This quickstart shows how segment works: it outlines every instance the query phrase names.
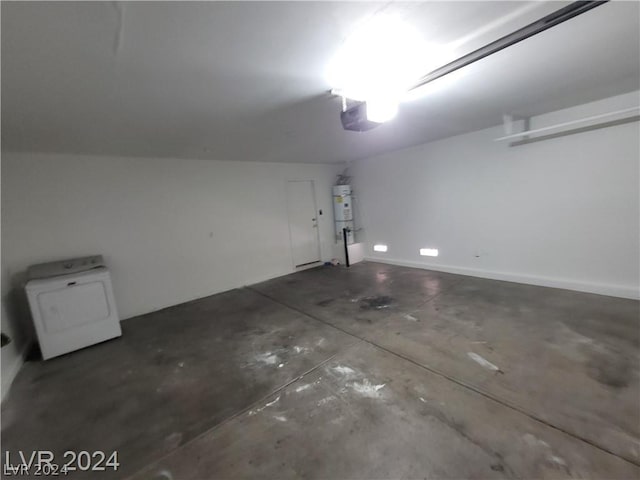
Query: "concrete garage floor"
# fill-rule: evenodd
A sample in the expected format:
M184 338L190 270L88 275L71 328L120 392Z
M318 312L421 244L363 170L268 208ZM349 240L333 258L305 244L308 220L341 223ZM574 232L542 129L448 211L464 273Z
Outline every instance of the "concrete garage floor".
M119 471L75 472L68 478L200 479L253 477L274 478L621 478L640 478L640 309L637 301L364 262L351 268L321 267L159 311L123 322L124 337L46 362L28 362L20 372L2 409L2 446L3 452L53 450L59 458L65 450L119 451Z

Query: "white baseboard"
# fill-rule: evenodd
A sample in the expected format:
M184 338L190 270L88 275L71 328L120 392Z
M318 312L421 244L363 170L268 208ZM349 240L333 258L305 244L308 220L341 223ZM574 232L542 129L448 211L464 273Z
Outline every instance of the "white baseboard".
M431 264L405 260L371 257L365 257L366 261L376 262L444 272L503 281L571 290L636 300L640 299L640 289L627 286L581 282L566 279L535 276L462 267Z

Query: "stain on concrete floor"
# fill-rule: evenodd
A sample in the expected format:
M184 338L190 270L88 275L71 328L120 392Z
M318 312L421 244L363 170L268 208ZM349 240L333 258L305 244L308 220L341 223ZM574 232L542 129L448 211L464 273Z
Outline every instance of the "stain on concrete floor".
M334 279L333 289L326 287L322 294L337 297L332 309L319 309L307 300L315 293L314 285L324 285L323 276L329 274L319 269L308 289L301 284L294 295L281 285L281 279L274 279L251 287L286 305L291 305L326 323L373 343L490 395L529 414L640 465L640 411L637 406L640 395L640 305L639 301L407 268L367 263L357 265L359 271L344 273ZM347 291L352 281L357 282L360 299L384 294L396 299L397 309L363 310L349 301ZM470 352L498 369L484 367L469 357ZM385 281L380 285L379 271L384 272ZM411 322L406 319L406 311L411 311Z
M393 303L393 299L386 295L375 295L377 296L366 297L360 300L360 306L359 304L361 310L379 310L389 308Z
M119 449L122 468L114 475L103 471L100 478L124 478L138 471L136 478L231 478L236 477L301 478L640 478L640 440L638 350L640 331L638 302L366 262L347 268L317 268L152 313L123 323L124 337L47 362L29 362L23 368L2 408L2 451L45 449L56 451ZM77 472L69 478L93 477Z
M102 478L123 478L155 459L223 421L321 363L355 340L334 329L314 321L248 290L235 290L123 322L123 334L121 338L45 362L28 362L21 371L2 407L2 447L4 451L53 450L59 458L66 450L109 451L118 450L122 466L115 476L103 471ZM67 476L71 478L91 477L89 473Z
M370 345L361 343L349 348L326 364L300 379L237 418L233 424L227 424L211 431L138 474L135 479L152 479L161 471L170 471L174 477L186 480L206 478L212 471L224 478L533 478L632 478L640 472L634 465L533 420L511 409L497 408L493 401L398 357Z

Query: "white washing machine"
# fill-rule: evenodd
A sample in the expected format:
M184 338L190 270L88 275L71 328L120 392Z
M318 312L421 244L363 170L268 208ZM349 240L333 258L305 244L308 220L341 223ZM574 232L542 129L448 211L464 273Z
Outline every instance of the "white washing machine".
M27 273L26 291L42 355L45 360L101 342L121 336L121 329L112 288L109 271L104 262L102 256L93 256L30 266Z

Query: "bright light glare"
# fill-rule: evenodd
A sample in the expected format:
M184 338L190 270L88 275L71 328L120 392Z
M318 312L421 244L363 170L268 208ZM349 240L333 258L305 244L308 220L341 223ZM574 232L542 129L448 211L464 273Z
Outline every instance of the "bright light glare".
M383 123L390 120L395 117L398 111L398 103L396 100L387 98L377 99L375 98L367 100L366 105L366 109L367 119L372 122Z
M375 245L374 244L373 250L377 252L387 252L388 248L387 245L379 244Z
M388 119L393 117L398 104L412 85L423 75L440 65L433 63L440 59L435 58L417 31L398 18L386 15L376 15L365 23L346 39L340 50L327 67L327 79L332 87L348 99L368 102L369 110L375 110L374 117Z
M343 91L349 99L365 101L370 98L397 95L425 72L420 64L424 55L424 44L419 33L396 17L381 15L377 15L366 22L346 39L340 50L330 63L327 73L328 79L333 87Z
M423 256L430 256L437 257L438 255L438 249L428 248L421 248L420 251L420 255Z

